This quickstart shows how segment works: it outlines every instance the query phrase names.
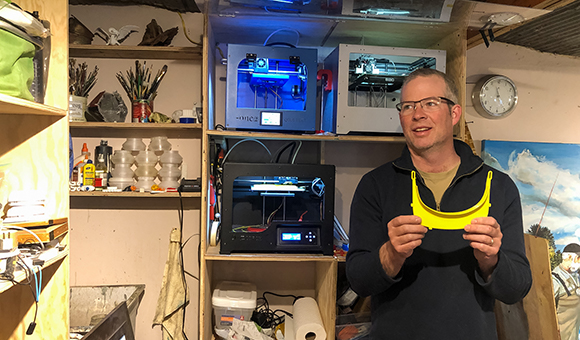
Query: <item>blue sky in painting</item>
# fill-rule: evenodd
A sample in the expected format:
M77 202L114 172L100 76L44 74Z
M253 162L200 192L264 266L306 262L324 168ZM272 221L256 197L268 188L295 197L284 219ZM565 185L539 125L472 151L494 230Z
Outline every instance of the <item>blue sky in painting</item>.
M555 236L557 249L562 250L564 246L572 242L580 243L580 145L576 144L544 143L501 141L494 141L484 140L482 144L482 157L486 163L508 173L514 181L520 191L524 218L524 230L541 221L541 225L550 229ZM549 203L546 207L549 196Z

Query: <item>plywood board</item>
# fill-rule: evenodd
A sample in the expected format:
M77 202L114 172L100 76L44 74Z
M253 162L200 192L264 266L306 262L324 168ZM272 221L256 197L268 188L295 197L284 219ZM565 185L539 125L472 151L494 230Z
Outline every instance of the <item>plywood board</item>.
M532 270L533 283L529 293L522 301L513 305L505 305L497 300L495 309L498 332L498 339L503 340L533 340L560 339L552 285L551 271L549 257L548 240L525 234L526 253Z

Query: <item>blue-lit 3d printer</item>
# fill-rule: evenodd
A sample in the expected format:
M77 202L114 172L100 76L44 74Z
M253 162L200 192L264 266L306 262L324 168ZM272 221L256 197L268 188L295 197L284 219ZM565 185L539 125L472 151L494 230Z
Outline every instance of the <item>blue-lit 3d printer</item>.
M279 164L225 163L223 174L222 221L220 237L220 253L227 254L234 252L271 253L321 253L325 255L333 255L334 188L335 180L335 169L333 165L307 165Z
M317 122L316 101L317 50L300 48L257 46L229 44L228 49L226 114L225 118L226 128L233 129L296 131L315 131Z

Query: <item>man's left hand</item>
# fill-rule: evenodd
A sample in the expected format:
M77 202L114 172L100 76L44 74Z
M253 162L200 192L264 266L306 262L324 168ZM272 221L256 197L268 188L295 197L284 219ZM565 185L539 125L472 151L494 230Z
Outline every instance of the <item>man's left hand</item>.
M488 281L498 261L498 254L501 244L503 235L500 227L494 217L483 217L474 219L463 229L467 232L463 236L466 240L470 241L470 245L474 250L474 255L478 263L483 278Z

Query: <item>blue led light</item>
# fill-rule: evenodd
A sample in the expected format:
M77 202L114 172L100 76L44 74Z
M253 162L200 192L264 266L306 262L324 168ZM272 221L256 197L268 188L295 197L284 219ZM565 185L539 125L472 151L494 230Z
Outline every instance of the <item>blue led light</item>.
M283 242L284 241L300 241L301 239L301 234L299 233L283 233L281 234Z

